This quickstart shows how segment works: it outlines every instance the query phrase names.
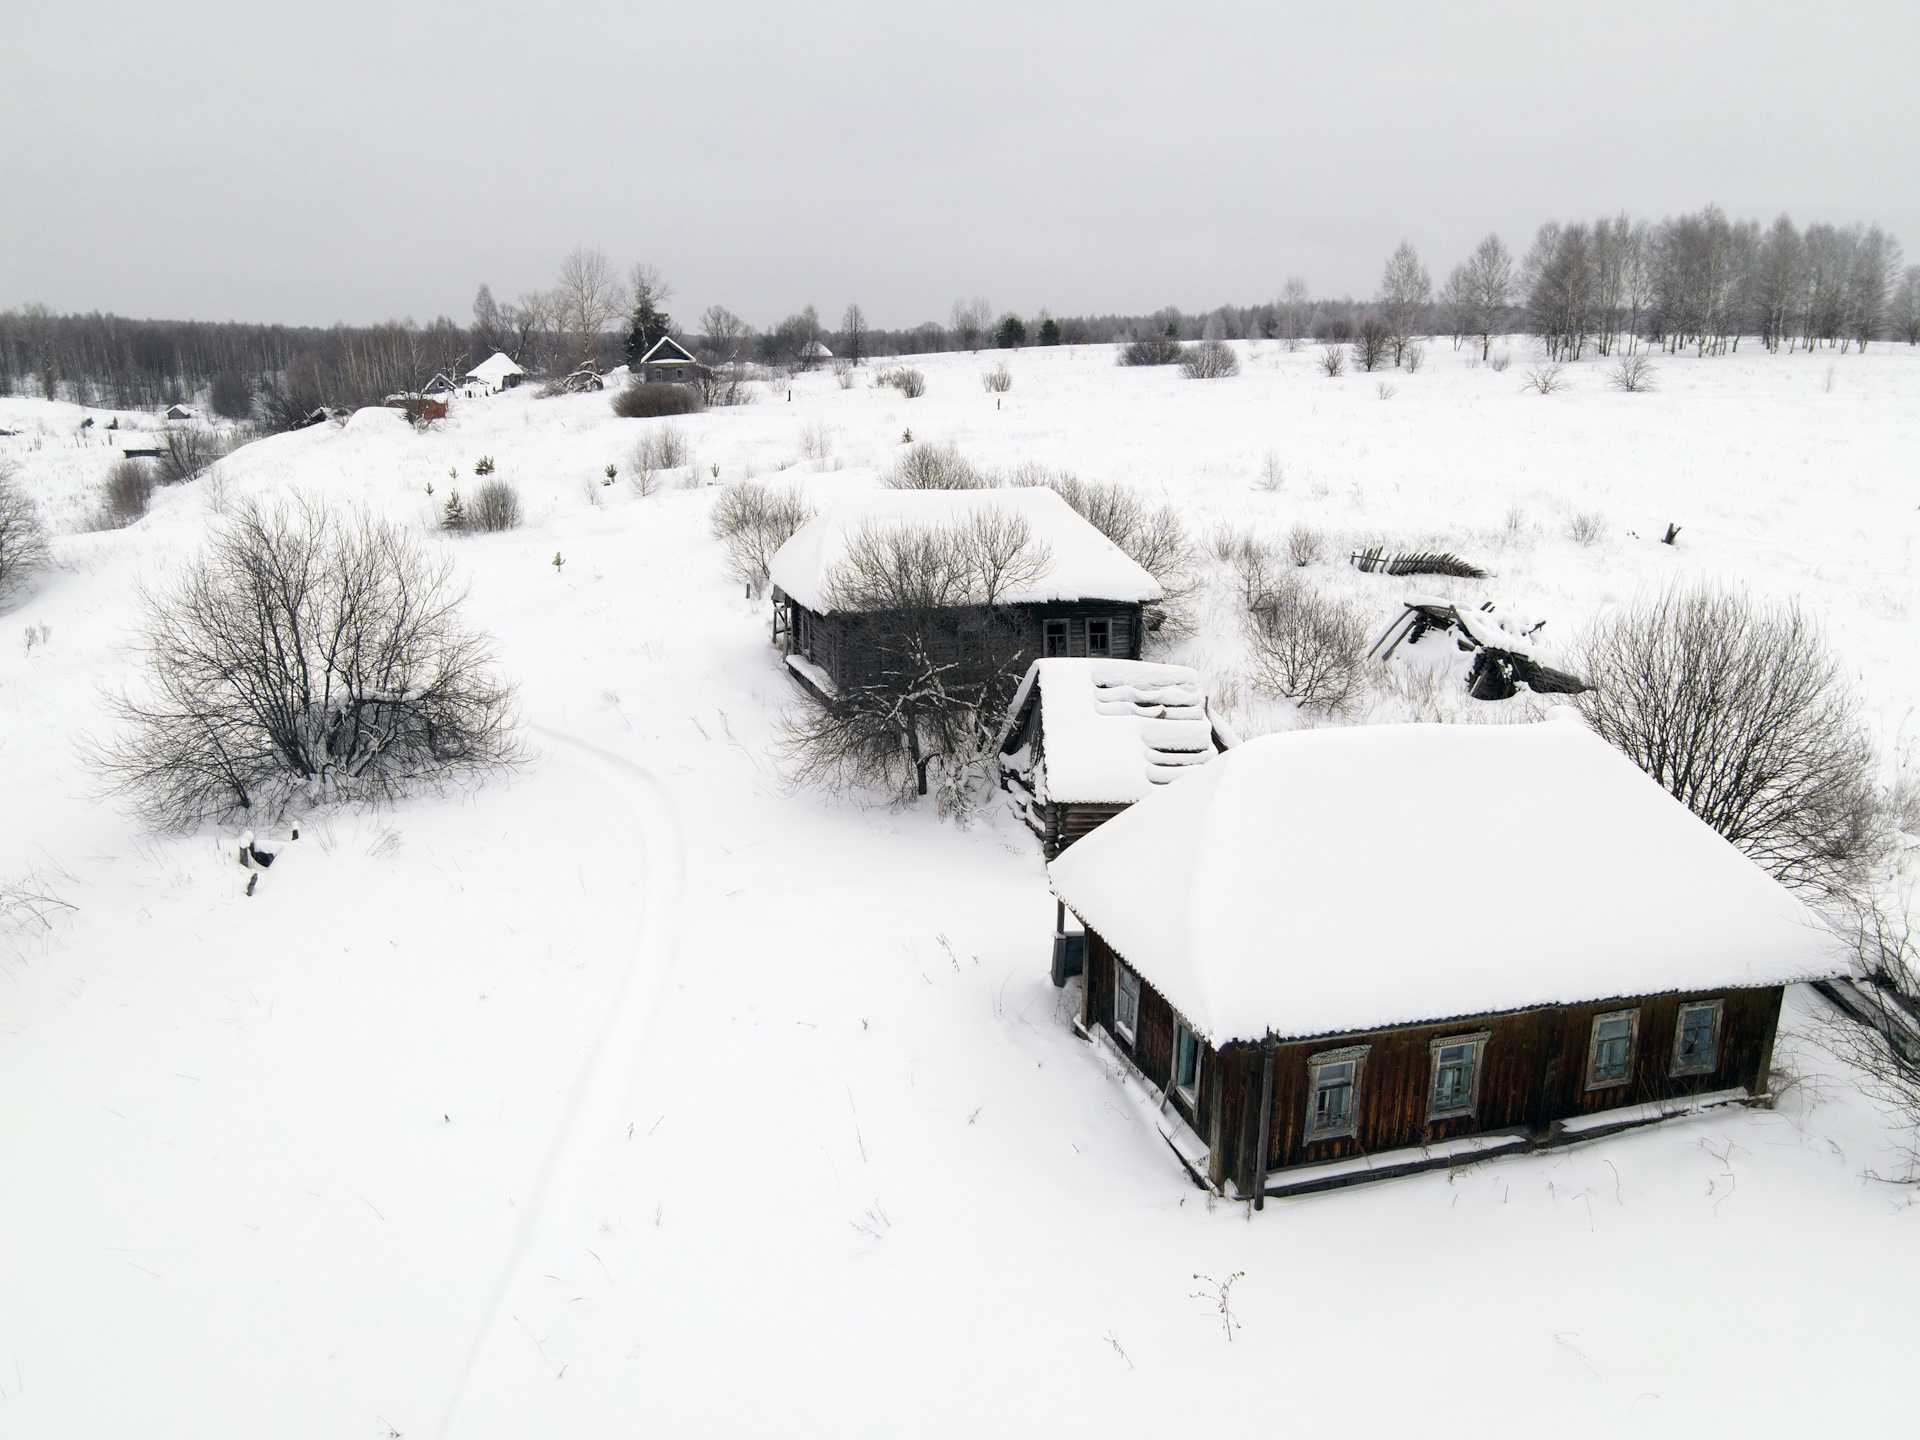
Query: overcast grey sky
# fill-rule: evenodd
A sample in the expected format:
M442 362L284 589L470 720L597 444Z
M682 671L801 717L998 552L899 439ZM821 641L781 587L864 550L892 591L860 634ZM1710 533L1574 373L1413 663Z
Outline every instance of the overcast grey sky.
M663 269L682 324L716 301L762 326L811 301L831 323L852 299L884 327L945 318L955 296L982 294L997 308L1070 314L1256 302L1298 272L1319 293L1371 294L1389 249L1409 237L1438 276L1491 228L1522 251L1540 221L1628 211L1654 218L1716 202L1735 217L1880 221L1920 260L1919 3L1745 3L1105 4L518 4L0 3L0 302L148 316L326 323L448 313L464 321L479 281L503 299L550 284L560 256L579 243Z

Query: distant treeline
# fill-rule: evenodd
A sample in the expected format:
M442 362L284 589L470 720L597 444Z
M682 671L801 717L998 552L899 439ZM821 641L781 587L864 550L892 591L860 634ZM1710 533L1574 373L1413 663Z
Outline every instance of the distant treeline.
M677 325L664 309L673 292L654 268L641 264L622 277L598 250L577 249L563 261L556 286L501 304L483 284L466 325L449 319L326 328L127 319L111 315L56 315L39 306L0 313L0 393L29 393L127 409L203 400L223 415L278 428L297 423L321 406L354 406L425 388L438 376L454 378L499 349L538 376L629 362L669 334L708 364L793 369L840 360L1000 346L1127 342L1147 336L1340 342L1380 324L1400 342L1438 334L1488 347L1496 334L1530 332L1559 360L1646 344L1717 355L1750 335L1770 350L1829 345L1844 349L1886 338L1920 344L1920 266L1901 267L1900 245L1877 226L1734 221L1712 208L1654 223L1622 215L1591 222L1548 222L1517 262L1498 235L1489 235L1437 285L1410 243L1388 258L1378 292L1368 299L1314 297L1304 279L1290 276L1274 301L1188 314L1171 307L1146 315L1032 316L995 312L982 297L955 301L947 319L898 330L871 329L859 304L848 304L836 329L810 305L762 329L717 304L693 326Z

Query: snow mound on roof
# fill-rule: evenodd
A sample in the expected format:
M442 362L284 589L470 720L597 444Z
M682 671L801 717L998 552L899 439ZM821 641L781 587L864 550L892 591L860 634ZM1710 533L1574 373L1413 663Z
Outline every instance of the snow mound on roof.
M1214 1043L1274 1034L1296 1038L1609 997L1773 985L1832 974L1845 967L1806 906L1581 724L1376 726L1270 735L1234 748L1178 785L1158 790L1066 851L1048 867L1055 892Z
M773 584L815 613L831 613L826 594L830 577L845 555L850 541L868 528L918 530L961 522L983 511L997 510L1025 519L1035 539L1049 546L1052 562L1032 584L1003 592L1003 603L1018 604L1084 600L1143 602L1160 599L1162 591L1155 579L1049 488L1037 487L1006 490L882 490L841 498L804 525L775 554L770 567Z
M470 370L464 378L479 379L497 388L504 379L510 376L526 374L525 370L503 352L497 352Z
M1038 686L1044 755L1035 796L1043 803L1132 803L1212 759L1217 752L1199 673L1189 667L1128 660L1052 658L1034 661L1009 712L1018 717L1032 688Z

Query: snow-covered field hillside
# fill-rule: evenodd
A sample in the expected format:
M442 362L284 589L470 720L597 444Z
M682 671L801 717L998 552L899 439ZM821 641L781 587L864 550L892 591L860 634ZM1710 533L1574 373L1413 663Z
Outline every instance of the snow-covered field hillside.
M1117 367L1109 347L1018 351L1005 396L978 382L999 356L928 356L924 398L816 372L753 405L668 422L616 420L605 395L476 399L424 435L383 411L253 443L122 531L83 530L113 451L78 439L78 407L0 398L0 446L56 528L56 569L0 620L0 880L32 873L75 908L53 926L0 933L0 1436L236 1437L1139 1434L1229 1417L1279 1432L1397 1433L1446 1409L1492 1434L1797 1436L1905 1427L1920 1231L1898 1131L1818 1045L1816 1002L1793 994L1777 1063L1796 1078L1773 1111L1724 1110L1579 1149L1272 1204L1257 1217L1191 1187L1132 1087L1072 1035L1046 969L1053 908L1033 837L997 809L971 825L787 788L771 752L791 687L769 642L769 607L726 579L707 522L714 482L767 474L824 498L875 485L910 431L1004 472L1034 463L1171 500L1203 542L1221 530L1325 532L1311 578L1385 624L1412 589L1489 599L1563 644L1605 607L1677 576L1715 576L1808 605L1854 676L1890 765L1919 698L1920 353L1661 358L1655 393L1613 392L1599 363L1571 367L1565 394L1526 392L1527 347L1501 374L1435 342L1418 374L1321 376L1313 353L1259 345L1230 380ZM511 778L374 812L312 813L249 898L230 829L153 836L98 793L77 742L102 727L100 693L133 678L137 586L169 576L237 497L311 491L394 515L455 556L519 695L535 760ZM1248 733L1305 723L1245 686L1230 572L1204 542L1188 627L1157 654L1198 667ZM525 526L456 540L434 529L443 499L487 455L522 494ZM1452 549L1490 570L1487 581L1403 581L1352 570L1348 550L1370 542ZM1506 715L1402 668L1347 721ZM627 487L635 441L667 422L686 434L695 464L645 498Z

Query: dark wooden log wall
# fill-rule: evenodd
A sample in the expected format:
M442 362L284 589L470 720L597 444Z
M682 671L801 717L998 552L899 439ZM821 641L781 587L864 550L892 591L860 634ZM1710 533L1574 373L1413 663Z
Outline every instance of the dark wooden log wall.
M1110 622L1113 658L1139 659L1142 606L1112 601L1007 607L992 613L979 606L954 609L950 649L952 657L961 657L964 647L963 631L983 623L1008 626L1018 631L1023 663L1043 654L1046 620L1067 620L1070 657L1086 657L1086 619L1103 618ZM826 671L837 684L858 684L868 673L860 637L862 616L854 614L819 615L792 601L792 642L796 651Z
M1466 1134L1511 1130L1542 1134L1556 1121L1644 1103L1743 1087L1758 1095L1767 1088L1783 989L1771 987L1613 999L1276 1044L1265 1165L1271 1170L1435 1143ZM1246 1194L1256 1185L1260 1153L1257 1131L1264 1058L1260 1044L1232 1041L1222 1048L1206 1047L1197 1114L1175 1096L1173 1104L1212 1148L1212 1177L1217 1184L1231 1179ZM1114 1031L1115 954L1098 933L1088 930L1083 1024L1103 1027L1150 1084L1164 1089L1170 1074L1175 1011L1143 977L1140 1025L1132 1043ZM1308 1143L1305 1138L1312 1055L1362 1044L1370 1046L1361 1076L1356 1135ZM1483 1054L1474 1114L1429 1122L1426 1117L1431 1074L1431 1040L1489 1031ZM1632 1074L1626 1084L1590 1091L1586 1088L1589 1045L1595 1016L1635 1008L1641 1012ZM1717 1068L1708 1074L1670 1075L1678 1011L1685 1002L1714 999L1724 1002Z
M1273 1108L1266 1154L1270 1169L1433 1143L1460 1135L1516 1128L1542 1132L1557 1120L1648 1102L1745 1086L1756 1094L1764 1090L1782 993L1776 988L1624 998L1284 1044L1276 1049ZM1312 1054L1359 1044L1370 1045L1361 1080L1356 1135L1308 1143L1305 1138ZM1478 1101L1473 1115L1428 1123L1425 1112L1431 1075L1430 1040L1491 1031L1483 1051ZM1592 1022L1597 1015L1638 1007L1640 1019L1633 1073L1626 1084L1590 1091L1585 1086ZM1718 1067L1710 1074L1674 1076L1669 1073L1679 1005L1708 998L1724 1000Z

